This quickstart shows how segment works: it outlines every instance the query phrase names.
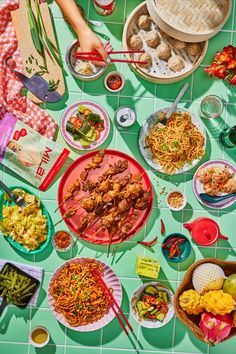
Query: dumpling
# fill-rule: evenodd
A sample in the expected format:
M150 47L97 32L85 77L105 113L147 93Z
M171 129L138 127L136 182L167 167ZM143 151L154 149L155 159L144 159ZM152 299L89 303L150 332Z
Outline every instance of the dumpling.
M140 36L136 34L134 34L130 36L128 42L130 48L135 50L139 50L143 48L143 44L142 40Z
M152 65L152 59L151 55L147 52L143 52L145 53L140 54L138 58L139 61L143 61L148 63L144 64L137 64L141 67L142 67L146 68Z
M82 62L82 64L81 62L78 68L78 72L79 74L89 76L93 74L93 67L91 63L86 62Z
M187 53L191 56L195 56L201 53L202 51L202 46L198 43L189 43L187 46Z
M175 72L181 71L185 66L184 62L182 58L178 56L172 56L168 61L168 65L170 69L171 70Z
M169 45L166 43L164 42L162 43L157 47L156 52L158 57L163 60L168 60L171 56L171 49Z
M224 186L223 185L222 192L229 193L227 194L231 193L236 192L236 180L232 178L231 179L230 178Z
M177 39L173 38L170 39L172 45L173 45L174 48L179 49L184 49L186 47L186 43Z
M151 25L152 22L150 17L146 14L143 14L139 16L136 23L139 28L142 29L146 30L150 29Z
M157 32L151 31L149 32L148 32L146 36L145 37L145 38L147 45L151 47L152 48L156 48L158 44L160 44L161 39L160 38Z

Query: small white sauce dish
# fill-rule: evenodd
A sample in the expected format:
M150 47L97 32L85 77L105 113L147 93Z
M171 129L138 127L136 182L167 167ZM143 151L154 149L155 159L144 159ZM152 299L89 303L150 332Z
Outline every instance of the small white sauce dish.
M171 189L166 196L165 202L169 209L173 211L178 211L182 210L186 206L187 200L185 193L184 194L181 190L175 189ZM179 200L182 196L182 201L181 205L178 205L178 194L179 196Z

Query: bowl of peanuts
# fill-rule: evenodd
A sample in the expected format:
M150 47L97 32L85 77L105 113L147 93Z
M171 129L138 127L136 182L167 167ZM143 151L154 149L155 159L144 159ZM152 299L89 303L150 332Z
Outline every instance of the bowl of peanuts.
M178 211L182 210L186 206L187 200L186 196L182 191L177 189L172 189L174 190L170 190L166 196L166 204L170 210L171 209L173 211Z

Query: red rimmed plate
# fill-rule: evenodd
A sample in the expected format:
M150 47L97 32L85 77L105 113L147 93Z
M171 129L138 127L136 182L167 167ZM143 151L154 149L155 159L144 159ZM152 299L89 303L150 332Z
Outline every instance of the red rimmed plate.
M104 158L100 168L89 171L88 179L93 181L105 172L109 168L109 164L113 164L119 160L128 160L128 169L122 173L115 176L115 178L121 179L129 173L133 175L142 175L142 181L143 189L150 192L150 199L148 207L144 210L139 212L138 218L132 221L132 228L128 233L126 239L130 238L140 230L147 221L152 207L153 196L151 183L147 174L141 165L137 161L127 154L114 150L105 150ZM70 184L76 180L86 165L92 161L92 157L96 155L98 151L92 151L80 157L71 164L62 177L59 185L58 194L58 202L60 206L59 209L62 217L68 209L79 205L72 201L68 201L67 203L63 203L63 199ZM64 219L65 222L70 229L81 238L89 242L99 244L109 244L109 234L107 230L102 230L100 221L99 221L93 226L79 235L77 230L82 218L86 213L83 208L79 208L73 217ZM120 236L118 232L112 239L112 244L118 243L120 240ZM75 199L80 199L86 196L89 193L78 192ZM95 232L100 229L101 229L99 232Z
M110 121L107 113L103 108L102 106L92 101L79 101L71 105L65 110L61 119L61 126L60 124L61 133L66 142L71 146L77 149L87 151L98 148L98 147L104 143L108 136L110 129ZM104 129L101 133L99 139L93 142L88 146L85 147L81 145L80 141L75 141L72 136L66 130L66 125L69 120L71 116L75 115L78 110L78 106L84 106L92 110L94 113L99 114L104 121Z

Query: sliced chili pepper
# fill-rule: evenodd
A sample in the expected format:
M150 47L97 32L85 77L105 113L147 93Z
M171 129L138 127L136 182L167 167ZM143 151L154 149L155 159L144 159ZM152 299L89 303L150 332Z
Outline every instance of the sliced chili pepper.
M151 319L155 319L156 318L155 314L151 315L150 313L147 313L146 316Z
M96 135L96 139L94 140L98 140L100 138L101 134L101 132L99 130L95 129Z
M139 241L136 243L149 247L151 247L157 243L158 239L158 237L155 237L153 240L149 241Z
M185 239L184 238L180 238L178 242L178 244L184 243L185 241Z
M164 235L165 233L165 226L163 220L162 219L160 220L161 226L161 235Z
M77 119L77 117L76 116L71 116L69 119L69 123L70 121L73 125Z
M166 246L172 244L178 240L180 239L177 237L173 237L169 239L161 246Z
M172 258L177 254L177 248L175 247L176 248L172 248L174 249L170 252L169 257Z
M99 122L98 124L97 122L95 126L98 131L103 131L105 129L104 124L103 122Z
M181 255L181 252L179 246L177 245L176 247L178 256L180 259Z
M77 118L75 122L74 123L75 128L80 129L81 128L83 124L83 120L81 118Z

